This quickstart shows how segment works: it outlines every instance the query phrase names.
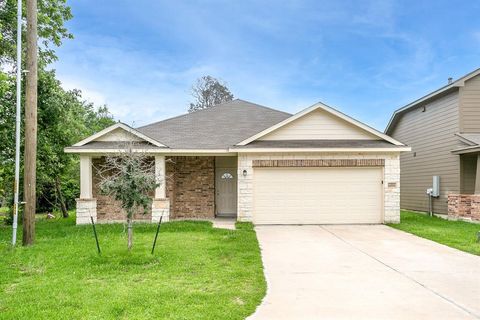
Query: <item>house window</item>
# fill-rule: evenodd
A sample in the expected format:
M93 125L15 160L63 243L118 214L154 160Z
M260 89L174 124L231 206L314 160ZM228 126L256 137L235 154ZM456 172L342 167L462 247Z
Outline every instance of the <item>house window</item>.
M225 173L220 177L223 179L233 179L233 175L229 173Z

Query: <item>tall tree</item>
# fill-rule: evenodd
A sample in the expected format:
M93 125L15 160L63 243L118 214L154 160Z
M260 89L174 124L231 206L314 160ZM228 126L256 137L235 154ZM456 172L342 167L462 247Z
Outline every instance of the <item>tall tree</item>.
M66 21L71 19L72 15L70 7L66 5L66 0L39 0L38 5L38 34L41 45L39 48L39 63L41 68L58 59L52 46L60 46L63 39L71 39L73 36L64 25ZM17 30L16 23L16 13L17 7L16 0L0 0L0 64L4 70L9 71L9 66L13 66L15 61L16 45L16 34ZM22 39L26 40L25 27L22 31Z
M64 25L66 21L72 18L71 11L64 0L38 0L38 100L38 118L37 173L36 181L37 189L37 211L46 211L61 210L64 216L68 215L66 211L73 208L79 191L78 168L78 159L73 155L64 153L62 149L114 123L113 118L105 106L98 108L83 100L80 90L67 91L62 88L53 71L46 71L46 66L57 58L53 49L61 44L63 40L73 38ZM15 136L15 78L12 73L15 60L16 44L16 0L0 0L0 137L6 137L0 140L0 191L0 200L9 205L12 198L14 146ZM22 32L22 48L26 48L26 29L24 25ZM22 94L22 105L25 106L25 90ZM25 126L22 125L22 137L25 133ZM22 59L25 63L26 49ZM24 200L23 189L20 198ZM21 69L29 69L24 65ZM20 182L23 184L23 174ZM25 1L23 10L25 15ZM22 150L24 145L22 139Z
M24 193L25 205L23 221L23 245L26 246L34 244L35 234L36 192L36 173L37 141L37 98L38 76L37 41L38 32L37 31L37 0L27 0L26 14L27 18L27 49L26 64L27 68L26 85L25 123L24 178Z
M188 112L192 112L208 108L221 103L233 100L234 96L227 87L226 83L211 76L207 75L202 77L197 80L196 84L192 87L191 91L194 101L190 103Z

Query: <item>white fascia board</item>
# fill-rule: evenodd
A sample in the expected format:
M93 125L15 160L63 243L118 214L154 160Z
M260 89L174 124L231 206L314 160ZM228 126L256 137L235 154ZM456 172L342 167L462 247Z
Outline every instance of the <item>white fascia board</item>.
M461 134L459 133L455 133L455 134L459 139L461 141L469 145L470 146L478 146L478 144L476 142L472 141L465 137Z
M471 153L480 152L480 146L478 145L474 146L472 146L460 149L456 149L451 151L452 154L460 155L461 154Z
M181 149L159 148L150 149L146 148L139 148L132 151L135 152L142 152L152 154L159 154L182 155L229 155L237 151L231 151L227 149ZM83 148L81 149L72 147L63 148L65 153L84 154L88 154L92 153L97 154L108 154L125 152L125 149L119 148Z
M356 126L374 135L395 145L403 146L404 144L373 128L359 121L354 119L339 111L320 102L299 112L279 123L262 131L251 137L236 144L239 146L243 146L251 142L256 140L265 135L276 130L301 117L318 109L321 109L329 113L342 119L347 122Z
M100 131L95 134L90 136L83 140L73 145L74 147L81 146L82 146L90 142L94 141L100 137L118 128L120 128L154 145L160 147L165 147L167 146L149 137L138 131L123 123L119 122L117 123L112 125Z
M405 146L406 147L384 148L238 148L230 149L231 151L235 151L239 153L310 153L314 152L321 153L352 152L352 153L377 152L379 153L384 152L406 152L411 151L411 147Z

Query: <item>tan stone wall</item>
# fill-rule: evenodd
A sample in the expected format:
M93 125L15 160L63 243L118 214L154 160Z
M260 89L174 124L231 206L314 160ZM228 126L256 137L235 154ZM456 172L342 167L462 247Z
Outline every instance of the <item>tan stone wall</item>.
M188 157L178 156L176 157L168 157L166 164L166 188L167 196L170 200L170 219L197 218L213 218L215 214L215 157Z
M448 197L448 215L455 218L466 218L480 221L480 195L472 194L449 194Z
M96 158L92 160L93 169L92 176L93 180L92 189L93 196L96 200L97 206L97 219L105 221L115 221L126 220L126 214L121 207L121 203L111 198L110 196L102 195L99 189L100 178L98 174L98 170L104 162L106 158L102 157L100 158ZM144 215L143 213L142 215L143 209L138 209L134 216L134 220L142 220L151 221L151 206ZM152 156L152 168L153 170L154 160ZM152 199L154 196L154 191L151 194Z
M379 166L384 166L384 223L395 223L400 221L400 168L399 153L360 153L295 153L251 154L247 153L238 155L238 219L241 221L252 221L253 199L253 184L254 164L274 164L279 162L271 160L282 160L281 164L295 163L296 160L302 160L305 165L319 165L323 163L341 165L343 162L364 165L375 163ZM244 170L246 170L246 176L242 175ZM350 161L335 161L341 159ZM315 161L304 161L306 160L317 160Z

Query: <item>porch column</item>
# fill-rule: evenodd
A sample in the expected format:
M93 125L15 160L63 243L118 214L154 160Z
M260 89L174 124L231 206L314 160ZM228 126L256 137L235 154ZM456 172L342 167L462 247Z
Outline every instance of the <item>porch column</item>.
M152 222L157 224L162 216L162 222L169 222L170 205L170 201L166 196L166 174L165 155L155 155L155 173L157 181L159 185L155 190L155 197L152 204Z
M480 194L480 154L478 154L477 157L476 177L475 182L475 194Z
M86 156L82 155L80 158L80 199L89 199L93 198L92 193L92 160L91 156Z
M90 217L94 217L93 218L96 223L97 218L96 201L93 197L92 186L92 157L88 155L80 155L80 198L76 199L76 224L90 224L91 222Z
M155 198L158 199L165 199L166 197L166 186L165 171L166 173L165 166L165 156L163 155L156 155L155 158L155 173L157 181L159 184L155 191Z

